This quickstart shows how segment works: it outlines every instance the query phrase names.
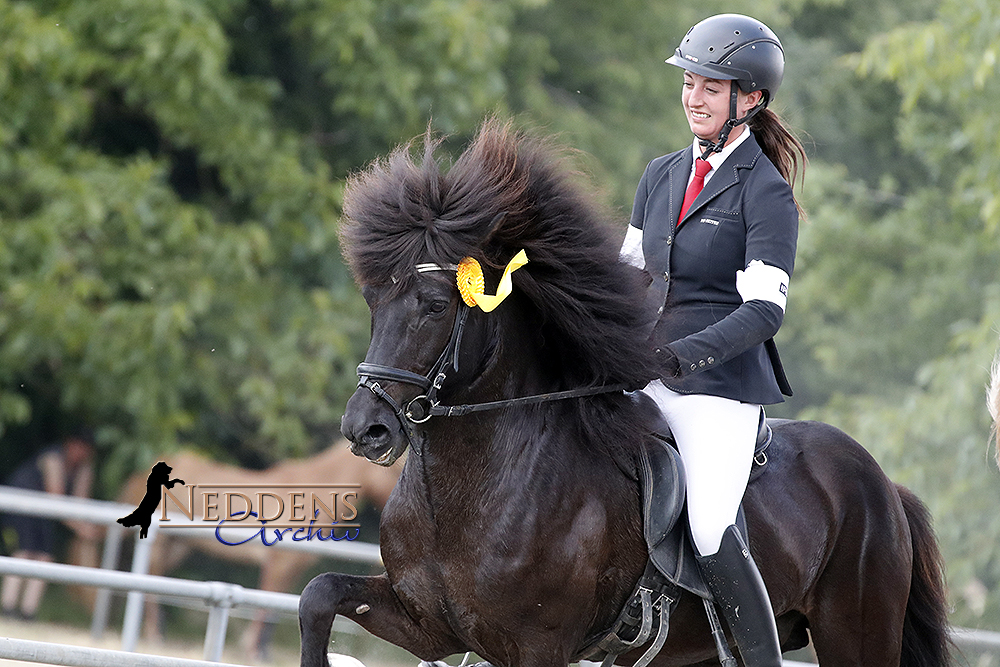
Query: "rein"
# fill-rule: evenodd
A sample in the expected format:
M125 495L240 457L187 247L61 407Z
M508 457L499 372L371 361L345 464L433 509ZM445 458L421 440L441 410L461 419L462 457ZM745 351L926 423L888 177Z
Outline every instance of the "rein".
M433 416L455 417L478 412L623 391L631 388L623 383L619 385L581 388L486 402L451 406L441 405L436 396L445 382L450 371L457 371L459 367L459 352L466 323L471 306L460 300L449 340L438 359L426 375L390 366L364 362L357 367L358 387L364 387L389 404L399 421L412 447L417 440L414 426L425 423ZM385 391L378 380L415 385L421 388L424 392L402 406ZM415 267L418 273L457 270L455 265L419 264Z

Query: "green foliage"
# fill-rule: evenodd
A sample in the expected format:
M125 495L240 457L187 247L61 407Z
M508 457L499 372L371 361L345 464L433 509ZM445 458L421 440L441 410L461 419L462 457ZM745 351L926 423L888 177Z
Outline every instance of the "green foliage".
M844 393L893 392L908 386L923 363L945 350L956 326L981 315L984 284L988 284L1000 258L996 243L977 217L960 214L950 207L938 188L924 187L904 197L890 186L875 190L848 176L844 169L814 164L810 171L805 203L811 218L801 227L796 271L788 318L781 335L791 338L793 350L802 344L810 350L808 359L797 360L796 386L804 389L806 403L823 403L832 391Z
M104 478L112 487L122 474L182 440L222 453L237 443L264 460L303 451L333 437L365 326L363 311L337 258L335 229L339 188L322 162L310 160L299 138L275 126L270 106L276 90L265 82L243 80L228 73L226 43L219 23L198 3L53 3L44 14L24 4L1 2L6 76L0 82L0 217L0 295L0 366L3 370L0 418L4 427L31 420L32 410L49 402L100 427L100 438L109 445Z
M506 87L500 68L510 40L509 17L520 2L485 3L478 0L426 0L419 2L396 0L276 0L271 3L253 0L233 8L228 31L234 50L233 71L281 83L281 95L274 103L277 121L299 133L341 175L423 131L431 121L436 129L449 133L471 133L487 109L503 110Z
M932 20L900 26L872 40L852 62L864 76L899 90L898 135L901 159L914 162L925 177L902 185L886 176L874 191L841 171L813 170L816 208L811 224L803 229L793 324L787 333L810 348L813 398L821 405L803 413L841 426L869 447L894 479L915 489L931 508L948 565L956 623L994 627L1000 622L1000 566L994 554L1000 528L996 511L997 473L989 447L989 427L984 390L990 362L997 350L1000 325L1000 231L995 184L1000 180L1000 147L995 110L1000 103L996 61L1000 8L989 2L967 3L943 2Z
M951 204L958 208L971 204L978 206L981 218L994 232L1000 224L1000 197L995 186L1000 179L1000 121L995 111L1000 95L1000 7L988 0L969 2L945 0L935 21L901 27L888 33L869 45L858 62L860 70L896 81L903 94L901 139L925 161L937 167L941 174L957 173Z

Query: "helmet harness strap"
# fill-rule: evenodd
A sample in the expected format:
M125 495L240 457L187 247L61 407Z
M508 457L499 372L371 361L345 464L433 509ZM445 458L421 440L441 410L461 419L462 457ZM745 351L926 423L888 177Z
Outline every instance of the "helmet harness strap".
M732 129L739 125L747 122L760 111L767 107L769 100L769 94L767 90L762 91L761 101L755 106L742 118L737 118L737 107L739 86L736 80L731 80L730 105L729 118L723 126L715 143L705 139L700 139L699 144L705 149L700 158L705 161L712 153L721 153L727 142Z

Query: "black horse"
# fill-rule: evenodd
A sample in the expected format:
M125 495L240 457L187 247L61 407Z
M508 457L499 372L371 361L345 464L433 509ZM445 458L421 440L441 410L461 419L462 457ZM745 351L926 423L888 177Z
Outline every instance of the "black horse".
M351 618L373 633L429 661L470 650L502 667L565 666L611 627L644 570L647 554L642 525L636 453L650 437L650 418L620 389L642 387L656 370L640 332L644 327L642 275L617 261L618 240L576 177L547 143L492 120L447 171L435 158L436 141L426 138L420 159L406 146L351 179L345 197L342 248L372 313L372 337L359 388L347 405L342 427L356 454L389 466L409 447L403 474L382 515L381 546L386 572L380 576L319 575L301 593L301 665L323 666L335 614ZM744 501L752 552L770 592L783 648L803 646L810 636L822 665L935 666L949 664L942 565L927 513L916 496L889 481L868 453L847 435L819 422L776 422L766 472L750 485ZM700 599L686 594L673 614L666 644L653 665L691 665L713 660L717 653ZM491 313L465 306L456 285L455 264L467 256L479 260L491 286L509 260L523 248L530 262L512 275L513 293ZM509 403L506 399L602 387L604 392L544 402ZM446 407L498 402L490 411ZM638 649L618 659L628 665L642 653Z

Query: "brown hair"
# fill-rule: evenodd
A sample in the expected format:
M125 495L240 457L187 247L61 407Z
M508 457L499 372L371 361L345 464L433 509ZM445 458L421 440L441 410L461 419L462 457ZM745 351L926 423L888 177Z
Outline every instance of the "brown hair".
M763 109L751 118L749 125L764 153L775 166L784 179L794 188L795 182L804 179L804 170L808 162L804 148L799 140L787 129L779 116L771 109ZM805 212L796 199L796 203L800 217L805 217Z

